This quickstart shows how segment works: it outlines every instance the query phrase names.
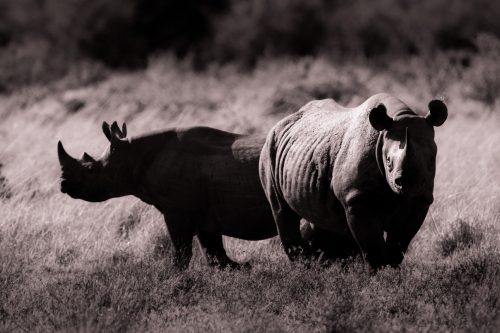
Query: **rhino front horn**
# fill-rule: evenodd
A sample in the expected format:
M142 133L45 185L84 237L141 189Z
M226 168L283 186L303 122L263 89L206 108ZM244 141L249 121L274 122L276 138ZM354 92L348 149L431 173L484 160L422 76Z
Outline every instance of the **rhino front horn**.
M69 163L74 162L74 160L65 150L60 140L58 143L58 158L61 165L62 166L68 165Z
M428 103L429 112L426 117L426 119L431 125L436 126L440 126L446 121L448 114L446 105L440 100L433 100Z

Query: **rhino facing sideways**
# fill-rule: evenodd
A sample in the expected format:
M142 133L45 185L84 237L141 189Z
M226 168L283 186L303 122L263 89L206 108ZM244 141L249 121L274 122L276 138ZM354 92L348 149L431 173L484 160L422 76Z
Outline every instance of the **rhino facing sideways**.
M196 234L210 265L235 268L240 265L228 258L223 247L222 235L248 240L260 240L275 236L277 232L268 203L262 189L258 175L258 160L265 136L240 135L205 127L197 127L167 130L127 139L125 123L121 130L115 122L110 126L103 122L103 132L111 143L101 158L96 160L86 153L78 160L71 157L64 149L62 143L58 142L58 157L62 169L61 191L75 198L96 202L127 195L133 195L145 202L154 206L163 214L174 248L174 264L184 269L189 264L192 254L192 237Z
M174 264L182 269L188 266L192 254L192 239L195 234L206 255L208 263L213 266L238 268L239 264L228 258L223 246L222 235L248 240L260 240L276 236L277 232L271 210L259 180L258 167L260 153L265 141L264 135L240 135L206 127L196 127L161 131L127 139L125 123L121 130L115 122L110 126L104 122L102 129L111 144L100 159L96 160L85 152L80 160L72 158L64 149L62 143L58 142L58 156L62 171L61 180L61 191L75 198L95 202L132 194L145 202L154 206L163 214L174 248ZM314 237L318 234L323 235L325 231L317 231L304 224L303 231L310 239L321 245L321 237ZM342 256L342 251L326 246L325 251L330 258Z
M388 94L376 94L356 108L344 108L331 99L310 102L297 112L283 119L270 131L260 157L259 171L262 184L271 206L281 241L290 260L310 256L310 247L302 240L299 230L299 222L301 217L315 226L343 236L346 244L350 244L362 253L372 268L376 269L386 265L397 266L401 263L410 242L421 226L432 203L437 149L434 139L434 127L442 125L447 117L447 108L443 102L435 99L428 104L429 112L425 117L419 116L400 100Z

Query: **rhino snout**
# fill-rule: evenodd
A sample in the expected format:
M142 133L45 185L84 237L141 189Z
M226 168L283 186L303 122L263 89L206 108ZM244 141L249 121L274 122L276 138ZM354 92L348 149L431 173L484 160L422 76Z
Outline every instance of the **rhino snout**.
M393 176L388 178L388 181L391 186L392 187L394 192L398 193L402 193L405 185L405 180L404 182L403 174L400 172L396 172L398 173L394 173Z
M394 182L396 186L396 187L401 188L403 187L403 177L400 175L395 177Z
M60 182L60 189L62 193L68 193L69 187L70 185L68 180L63 178L62 178Z

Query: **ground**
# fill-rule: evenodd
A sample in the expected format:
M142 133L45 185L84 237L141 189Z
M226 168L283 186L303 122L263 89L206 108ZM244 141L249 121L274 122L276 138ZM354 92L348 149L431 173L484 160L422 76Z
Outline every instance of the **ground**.
M322 58L262 61L254 71L244 71L229 65L196 72L187 64L164 55L151 59L147 69L133 72L116 72L83 64L59 81L47 85L26 87L0 96L0 314L0 331L161 332L255 332L398 331L496 331L500 326L500 117L499 102L490 94L482 100L477 88L481 84L491 88L491 82L481 81L481 67L451 68L446 57L427 62L415 58L386 64L333 64ZM127 122L130 136L172 126L206 125L241 133L265 132L280 119L311 99L333 96L342 104L354 107L372 94L384 91L393 93L419 112L427 112L427 102L436 97L444 98L449 108L449 120L436 130L438 150L435 200L400 269L384 269L371 275L360 258L326 267L306 267L288 262L277 239L254 242L225 238L225 244L234 259L252 262L252 269L239 271L220 271L208 267L198 249L188 270L180 273L173 268L169 238L161 215L153 208L131 197L110 200L103 203L89 203L73 199L59 192L59 167L56 150L57 141L62 140L69 153L78 157L85 151L96 157L106 148L107 142L100 128L102 121Z

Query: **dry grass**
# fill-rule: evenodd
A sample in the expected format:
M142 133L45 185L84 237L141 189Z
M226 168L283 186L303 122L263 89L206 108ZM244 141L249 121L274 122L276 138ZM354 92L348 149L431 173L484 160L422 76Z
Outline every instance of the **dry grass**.
M307 59L294 62L262 62L253 73L242 74L230 66L196 74L183 64L163 57L152 60L147 70L130 73L112 73L102 82L76 84L73 74L53 85L27 88L0 98L0 157L2 182L8 186L10 197L0 197L0 331L160 332L169 331L289 332L362 331L496 331L500 326L500 209L500 137L498 112L484 112L493 106L464 98L461 81L441 80L439 85L433 84L419 61L410 61L381 71L359 66L336 67L321 59ZM450 112L449 122L437 130L438 166L434 204L423 227L414 240L401 270L385 269L371 276L358 259L344 266L305 268L288 262L276 241L246 242L228 238L225 243L234 259L252 261L253 269L246 271L219 271L208 268L198 250L189 269L183 273L175 271L170 260L170 243L160 213L133 198L121 198L98 204L73 200L59 192L56 142L61 138L72 155L79 156L84 150L96 156L106 147L106 139L99 130L102 120L127 121L131 135L170 126L207 125L238 132L266 132L284 113L292 111L278 103L283 91L292 92L298 88L313 94L319 87L353 106L372 93L386 91L396 94L411 106L424 111L437 86L447 98ZM81 101L76 111L71 105Z

